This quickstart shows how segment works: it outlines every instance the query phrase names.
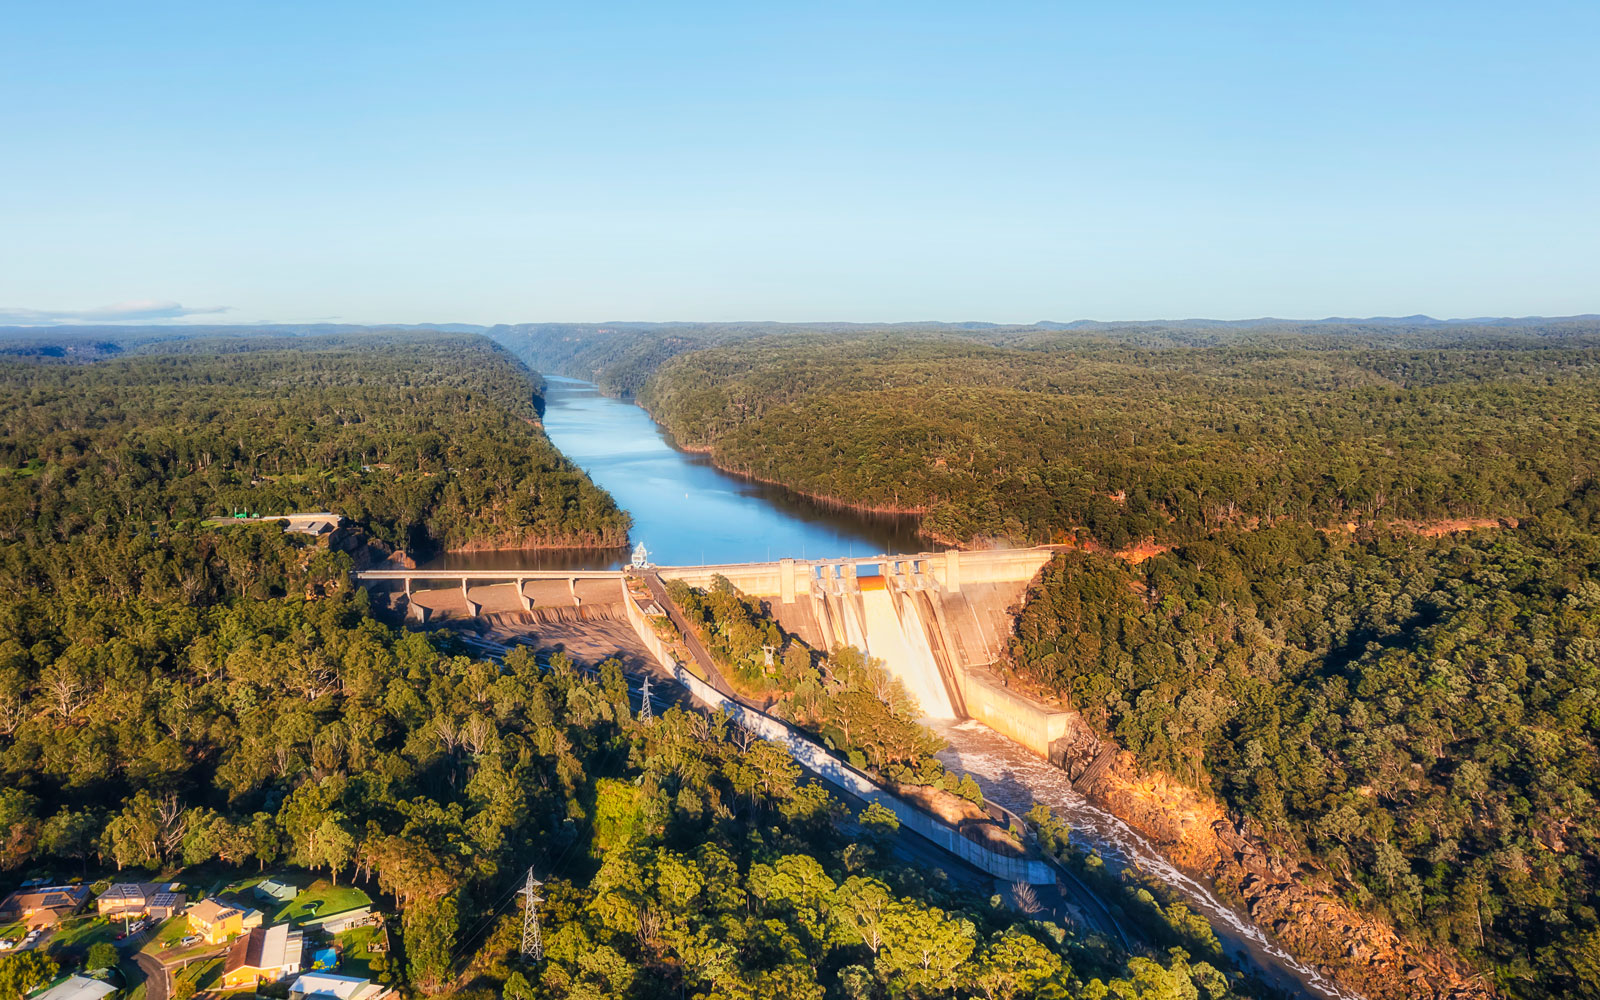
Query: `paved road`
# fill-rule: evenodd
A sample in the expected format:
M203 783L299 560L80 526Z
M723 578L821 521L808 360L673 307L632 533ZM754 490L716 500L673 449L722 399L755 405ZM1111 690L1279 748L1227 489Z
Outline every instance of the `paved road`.
M719 672L712 657L702 644L677 605L670 598L658 573L650 572L644 576L654 600L667 612L670 619L680 632L691 654L706 674L713 687L726 697L738 700L737 696Z
M166 1000L169 994L169 981L166 969L156 958L142 952L138 952L131 956L132 960L143 974L146 984L145 1000Z

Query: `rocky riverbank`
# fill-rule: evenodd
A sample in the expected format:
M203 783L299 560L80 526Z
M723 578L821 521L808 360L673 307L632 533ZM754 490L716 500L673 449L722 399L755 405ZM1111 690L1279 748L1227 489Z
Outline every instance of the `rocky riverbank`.
M1131 753L1119 752L1110 766L1098 769L1079 791L1157 845L1169 860L1193 876L1210 882L1218 893L1299 960L1311 964L1343 988L1373 1000L1487 1000L1497 994L1485 979L1454 955L1418 946L1401 938L1386 921L1345 904L1331 875L1297 859L1286 857L1227 814L1215 800L1199 794L1163 774L1142 771ZM1060 746L1062 761L1073 778L1084 774L1106 745L1078 719Z

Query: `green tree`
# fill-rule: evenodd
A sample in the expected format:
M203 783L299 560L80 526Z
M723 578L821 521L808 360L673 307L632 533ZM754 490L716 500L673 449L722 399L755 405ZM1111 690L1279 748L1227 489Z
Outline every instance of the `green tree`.
M0 869L16 868L31 859L39 839L41 825L37 813L39 803L35 797L16 787L0 789Z
M111 968L117 964L119 957L115 946L109 942L103 941L97 941L88 948L86 959L86 968L92 971L97 971Z
M59 968L55 960L38 950L31 950L0 955L0 1000L22 1000L29 993L33 992L52 980L57 974Z
M1012 927L984 944L971 968L969 976L971 987L987 1000L1016 1000L1020 998L1049 999L1067 997L1067 969L1061 958L1028 934Z
M409 906L403 916L405 944L411 982L425 993L432 994L440 992L453 977L453 953L457 928L459 903L456 895L452 893L440 898L416 902Z
M970 920L950 915L940 909L912 901L904 901L888 910L885 920L884 946L877 952L874 968L895 993L916 997L928 997L947 993L958 985L962 968L971 956L976 943L976 929Z
M86 864L88 856L92 854L102 829L102 817L89 809L63 808L44 822L40 836L40 848L58 858L77 860Z

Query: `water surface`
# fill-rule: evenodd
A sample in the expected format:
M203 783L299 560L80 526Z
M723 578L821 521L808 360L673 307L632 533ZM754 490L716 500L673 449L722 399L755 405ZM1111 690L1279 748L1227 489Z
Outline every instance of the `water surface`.
M717 470L706 457L679 450L641 407L602 395L592 383L547 374L545 429L553 444L632 515L631 543L643 542L657 565L694 565L768 561L786 557L803 558L849 557L918 552L929 547L915 533L914 517L869 514L830 508L778 486L755 482ZM443 557L435 566L498 568L531 567L608 569L624 564L627 552L574 550L456 554Z

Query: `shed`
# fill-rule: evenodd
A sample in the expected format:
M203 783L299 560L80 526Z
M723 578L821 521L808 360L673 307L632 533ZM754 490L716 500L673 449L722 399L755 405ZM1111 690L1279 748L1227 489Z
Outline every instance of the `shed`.
M107 982L79 975L73 975L41 994L36 995L32 1000L99 1000L116 992L116 988Z

